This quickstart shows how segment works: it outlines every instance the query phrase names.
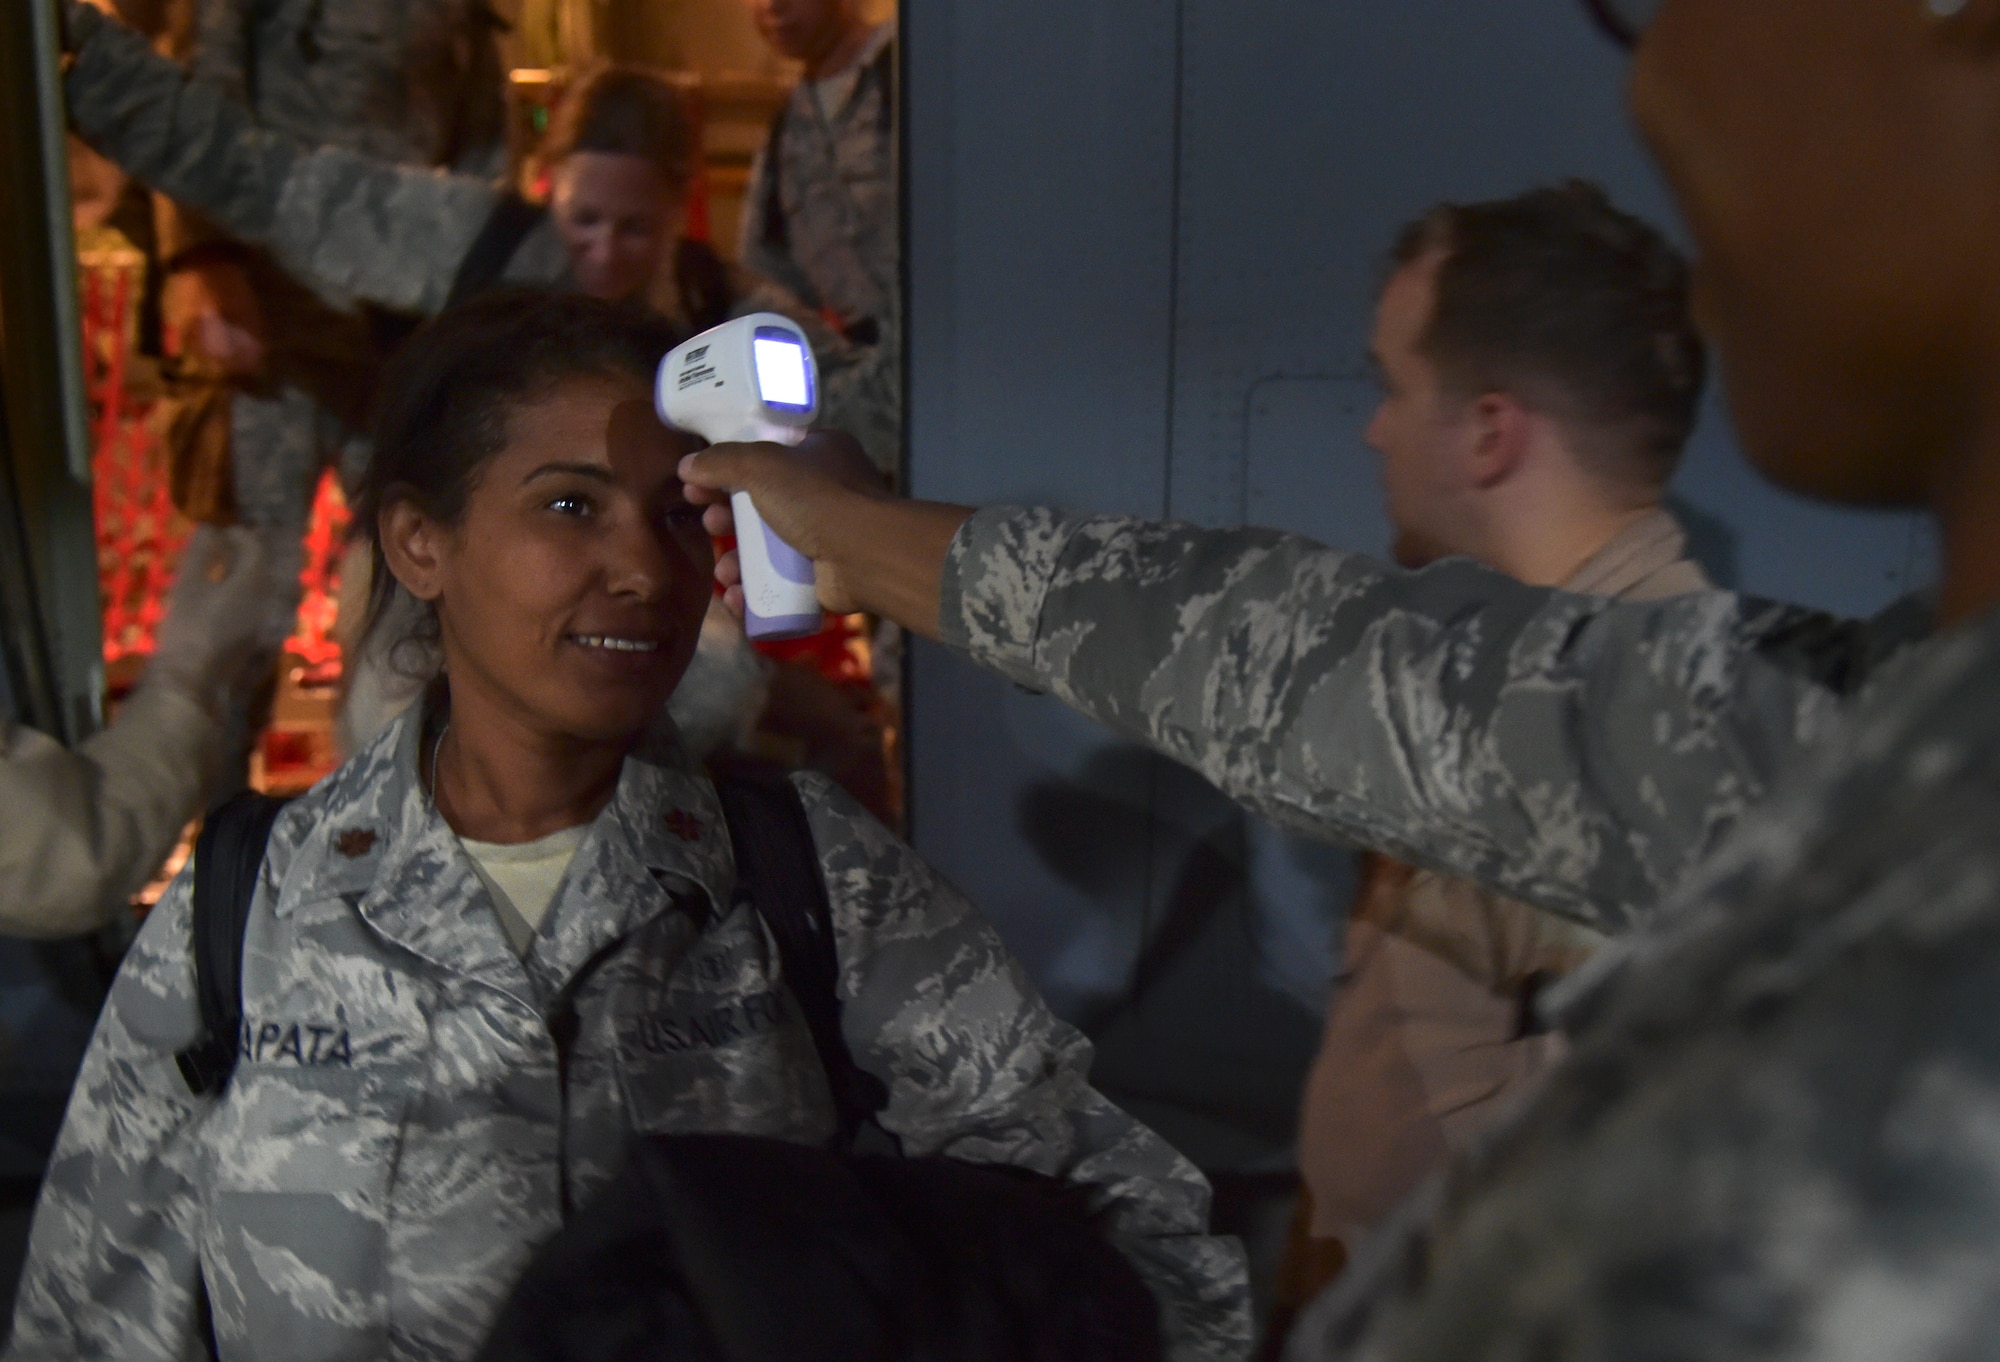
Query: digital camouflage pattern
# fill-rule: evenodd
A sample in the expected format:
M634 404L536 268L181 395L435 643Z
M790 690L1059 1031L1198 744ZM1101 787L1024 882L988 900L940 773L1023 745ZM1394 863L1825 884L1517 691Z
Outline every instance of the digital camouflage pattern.
M490 175L505 169L504 78L495 41L500 23L483 0L178 0L192 14L173 26L187 33L181 52L193 77L228 94L262 127L284 136L333 145L382 160ZM330 304L301 288L264 253L232 245L231 254L246 272L267 324L266 366L258 381L231 394L232 467L238 511L249 523L303 529L318 471L327 464L356 472L366 449L359 442L383 349L378 334L339 299ZM163 259L229 240L215 223L163 197L158 215Z
M852 403L856 419L846 426L884 472L896 473L900 458L902 325L895 82L895 22L882 24L850 70L817 82L802 82L791 91L764 149L755 160L744 200L739 255L745 265L837 319L857 338L869 338L865 386L869 397Z
M1301 830L1361 840L1624 934L1559 991L1548 1009L1574 1046L1542 1097L1475 1157L1407 1205L1294 1331L1291 1358L1410 1362L1895 1358L1928 1362L1987 1357L2000 1319L2000 1149L1990 1137L2000 1105L2000 840L2000 618L1922 643L1928 612L1906 604L1862 625L1723 594L1621 605L1522 586L1465 562L1407 574L1289 536L1004 509L980 512L960 531L945 574L943 632L971 655L1203 770L1238 797Z
M729 839L712 786L670 759L630 758L613 802L592 826L525 960L511 950L478 875L416 776L424 725L414 710L279 819L246 935L245 1022L235 1077L220 1099L191 1098L172 1057L197 1031L187 872L179 876L127 958L86 1060L37 1210L9 1359L182 1359L196 1354L204 1288L224 1359L468 1358L536 1245L615 1171L631 1133L731 1131L818 1142L834 1132L835 1116L809 1031L779 975L775 948L753 909L735 900ZM1113 1237L1160 1296L1175 1358L1238 1358L1248 1349L1247 1283L1240 1249L1206 1234L1208 1188L1191 1164L1088 1086L1089 1042L1050 1015L998 938L958 893L827 780L799 776L834 909L846 1036L858 1062L889 1086L881 1122L907 1152L1022 1165L1088 1185Z
M1411 573L1282 533L1000 507L977 511L956 536L944 572L940 624L944 640L1022 685L1051 692L1088 715L1196 769L1230 795L1294 831L1374 848L1424 868L1456 874L1614 936L1641 922L1767 791L1780 767L1829 731L1845 700L1930 627L1928 610L1908 602L1861 623L1718 591L1663 602L1625 603L1524 585L1461 558Z
M1426 1362L1467 1359L1887 1359L1950 1362L1993 1356L2000 1316L2000 1151L1992 1136L2000 1106L2000 752L2000 618L1988 615L1891 665L1841 728L1799 763L1653 921L1595 961L1561 1009L1576 1046L1541 1100L1429 1201L1409 1209L1406 1232L1374 1247L1364 1269L1302 1321L1290 1356Z
M205 216L234 237L267 250L279 266L331 306L346 310L363 301L396 311L428 315L442 309L457 267L497 201L500 184L486 176L448 173L377 156L334 141L327 128L289 129L267 125L224 84L199 78L150 50L141 36L87 5L71 0L65 10L74 61L64 83L75 131L135 178ZM559 278L562 256L544 242L537 258L545 274L552 263Z
M1527 1099L1562 1053L1563 1037L1522 1026L1533 996L1586 960L1605 940L1598 932L1463 880L1382 860L1371 861L1352 904L1341 951L1342 975L1300 1103L1297 1163L1310 1197L1311 1234L1355 1246L1424 1179ZM1568 592L1644 601L1713 589L1701 568L1685 555L1686 535L1670 511L1657 506L1619 531L1558 585Z
M185 56L192 75L219 86L254 113L260 123L283 134L341 146L381 159L495 175L505 170L504 75L495 40L503 24L486 0L182 0L193 5L192 41Z
M359 303L411 315L434 315L445 307L460 266L506 189L499 180L399 163L337 145L324 145L261 125L222 85L197 80L151 50L140 35L74 0L67 11L75 60L64 82L74 127L85 140L140 181L200 211L234 236L268 251L275 274L316 295L278 317L321 318L330 342L302 333L285 352L300 354L301 387L341 394L322 402L358 429L373 371L359 379L341 372L331 348L352 348L351 333L368 331ZM865 442L901 400L884 389L883 348L849 345L803 302L769 279L738 267L731 269L732 316L775 310L799 320L814 343L822 373L822 423L855 432ZM366 451L335 437L338 431L310 425L286 394L252 406L270 411L238 420L240 435L281 450L325 445L354 472ZM526 234L501 271L501 284L570 288L568 258L552 222L545 217ZM256 490L239 488L240 495L256 505Z

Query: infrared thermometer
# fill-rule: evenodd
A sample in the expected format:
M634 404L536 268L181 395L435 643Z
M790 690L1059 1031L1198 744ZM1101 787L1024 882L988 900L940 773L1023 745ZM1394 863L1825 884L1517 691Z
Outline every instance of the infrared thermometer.
M757 313L708 329L673 350L660 365L656 387L656 408L664 423L716 443L758 441L798 445L817 412L818 378L814 351L796 324L778 313ZM754 639L792 639L817 632L823 623L812 562L768 530L747 493L737 492L731 498L743 579L746 633Z

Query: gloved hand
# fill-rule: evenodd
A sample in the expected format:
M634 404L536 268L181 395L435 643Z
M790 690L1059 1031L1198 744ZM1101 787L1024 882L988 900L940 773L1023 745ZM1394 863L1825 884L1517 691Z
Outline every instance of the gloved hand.
M144 682L175 687L214 714L227 706L252 671L267 665L289 632L298 602L300 548L295 537L238 527L200 526L186 544L158 633L155 654Z

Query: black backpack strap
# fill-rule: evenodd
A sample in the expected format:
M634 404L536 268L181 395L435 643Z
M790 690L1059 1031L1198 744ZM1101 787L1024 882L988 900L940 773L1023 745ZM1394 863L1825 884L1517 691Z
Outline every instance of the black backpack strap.
M734 773L716 782L728 825L740 884L775 939L785 980L807 1021L836 1106L839 1125L838 1148L850 1149L859 1130L887 1104L886 1085L856 1064L843 1036L837 987L839 970L831 909L807 813L797 790L784 774Z
M446 309L456 306L485 291L501 280L507 265L523 241L546 215L546 209L509 190L500 197L459 266L447 298Z
M177 1066L195 1095L215 1095L227 1085L238 1055L242 1015L242 947L251 905L272 827L286 800L245 790L208 813L196 844L191 902L193 949L202 1033L195 1043L176 1054Z

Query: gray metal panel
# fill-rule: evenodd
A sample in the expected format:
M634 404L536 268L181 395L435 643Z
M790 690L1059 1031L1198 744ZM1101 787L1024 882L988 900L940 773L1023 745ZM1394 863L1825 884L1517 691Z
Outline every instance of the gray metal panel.
M1031 15L1013 6L938 4L908 7L903 20L907 57L911 391L912 492L920 496L968 502L1033 501L1159 514L1164 506L1172 231L1173 7L1155 0L1120 0L1119 4L1041 6ZM917 842L991 913L1061 1008L1074 1016L1122 989L1136 948L1144 881L1080 886L1029 847L1024 829L1037 789L1074 780L1109 740L1054 702L1022 694L926 648L913 657L912 774ZM1144 779L1136 787L1113 779L1100 790L1110 822L1119 808L1148 808Z
M908 67L911 485L917 495L976 503L1009 500L1282 527L1371 552L1387 545L1374 458L1359 438L1374 400L1360 367L1382 261L1396 227L1438 199L1497 196L1575 173L1600 179L1623 205L1666 223L1672 211L1623 116L1623 58L1596 37L1575 6L1429 0L1373 5L1267 0L1076 0L1057 6L926 0L903 11ZM1054 705L921 647L913 656L911 798L919 847L984 906L1064 1013L1086 1024L1100 1042L1099 1081L1213 1169L1282 1165L1296 1092L1334 965L1331 942L1352 883L1346 857L1247 820L1201 782L1118 743ZM1910 517L1865 515L1806 505L1763 486L1735 453L1714 403L1679 480L1714 560L1732 561L1747 589L1852 611L1872 609L1931 571L1926 535Z
M76 285L53 0L13 0L0 7L0 655L0 720L18 704L20 719L72 743L96 728L102 683L101 638ZM106 958L89 939L42 943L0 939L0 1180L38 1176L53 1139L104 990Z
M12 470L0 469L0 578L0 608L8 608L7 646L21 705L36 724L73 743L98 725L102 685L101 639L75 264L53 0L16 0L0 8L0 205L0 373L4 374L5 439L0 444Z

